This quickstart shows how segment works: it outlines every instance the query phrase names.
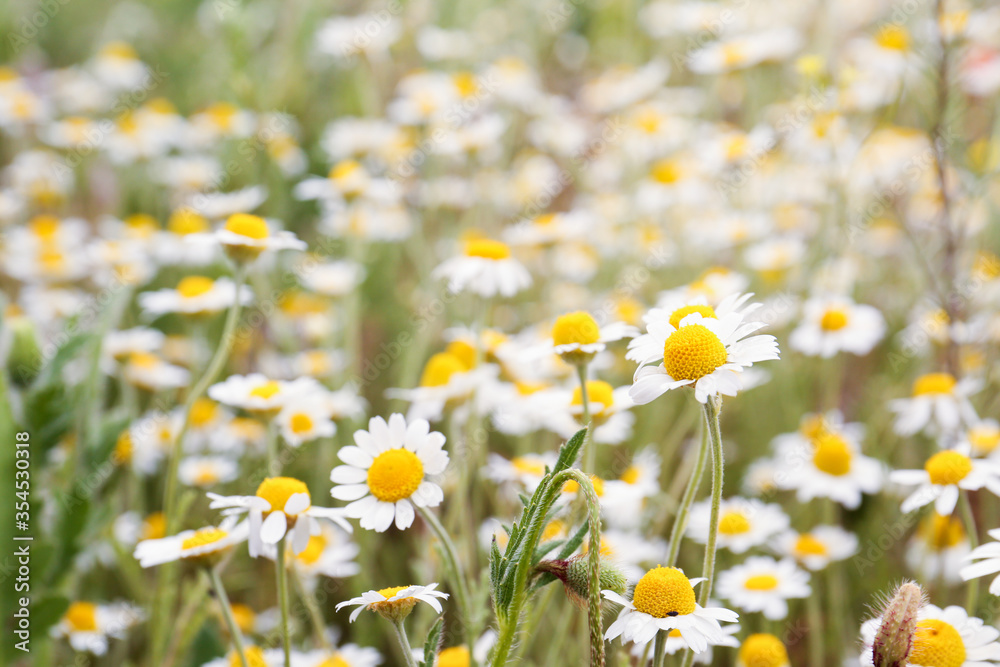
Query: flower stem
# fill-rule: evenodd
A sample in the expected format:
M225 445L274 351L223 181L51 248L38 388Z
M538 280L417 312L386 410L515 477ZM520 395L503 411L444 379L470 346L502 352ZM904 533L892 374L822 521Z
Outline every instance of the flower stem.
M586 441L584 444L584 464L583 469L586 474L596 474L596 444L593 439L592 434L592 430L589 428L591 420L587 387L587 363L579 363L577 368L581 391L581 402L583 414L583 426L588 427L586 435Z
M970 543L970 549L975 549L978 545L978 533L968 491L962 490L960 494L960 503L961 511ZM978 591L977 580L971 579L968 584L966 602L966 608L969 615L975 615L975 611L977 603Z
M653 663L652 667L664 667L666 651L665 651L667 635L666 631L658 631L655 637Z
M314 593L306 588L305 584L297 571L293 569L292 575L292 579L311 619L318 644L325 650L332 651L333 647L331 644L326 632L326 625L320 608Z
M213 567L208 569L210 579L217 598L222 609L223 615L234 645L240 660L241 667L249 667L244 647L243 637L239 627L233 615L230 603L217 569Z
M465 621L466 637L470 653L475 639L477 620L473 611L470 606L470 597L468 585L465 574L458 557L457 550L447 531L432 511L425 507L418 507L417 510L443 546L443 552L452 582L455 587L455 596L462 616Z
M291 643L289 627L289 603L287 587L286 548L286 541L283 537L277 544L276 570L277 590L281 614L281 626L285 667L291 667Z
M417 667L403 624L402 620L392 621L392 625L394 629L396 637L404 657L406 667Z
M669 568L675 565L693 502L697 494L707 461L709 448L708 441L709 424L705 422L702 427L700 447L695 467L686 487L672 527L666 564Z

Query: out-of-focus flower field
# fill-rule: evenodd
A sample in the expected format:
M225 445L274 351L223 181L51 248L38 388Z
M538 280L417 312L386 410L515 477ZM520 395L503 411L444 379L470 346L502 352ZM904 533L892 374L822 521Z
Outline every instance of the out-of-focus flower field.
M1000 6L985 0L350 1L252 0L9 0L0 9L0 608L4 621L0 664L39 667L416 667L523 666L1000 667L1000 429L997 367L1000 336Z

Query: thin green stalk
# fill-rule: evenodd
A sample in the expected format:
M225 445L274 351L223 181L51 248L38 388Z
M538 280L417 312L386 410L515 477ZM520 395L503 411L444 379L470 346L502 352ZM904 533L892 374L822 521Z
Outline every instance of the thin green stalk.
M276 568L277 590L281 614L281 628L285 667L291 667L291 642L289 626L289 601L287 587L286 548L286 541L284 538L278 541L277 548Z
M810 667L824 667L824 630L822 613L818 591L814 591L812 595L807 597L807 612L809 636L809 661Z
M239 627L233 615L230 603L217 569L213 567L208 569L210 579L223 613L224 618L240 660L242 667L249 667L244 647L243 637Z
M279 447L278 428L276 419L272 416L268 416L266 436L267 467L268 473L272 477L280 475L281 471L281 464L279 456Z
M577 365L578 376L581 390L581 402L583 414L583 426L590 427L591 417L589 407L589 400L587 388L587 364L584 362ZM584 464L583 469L586 474L596 474L596 444L591 435L591 430L589 427L586 436L587 440L584 444Z
M403 624L402 619L391 623L393 627L396 637L404 657L405 663L407 667L417 667Z
M970 549L975 549L978 545L978 533L968 491L962 490L960 496L960 503L961 511L970 543ZM977 579L972 579L968 583L966 602L966 608L969 615L975 615L975 611L977 604L978 592Z
M666 651L665 650L668 633L662 631L658 631L655 637L653 661L653 667L664 667Z
M470 606L471 599L467 581L454 544L446 530L432 511L424 507L417 507L418 511L442 545L447 567L454 586L456 601L459 607L462 617L465 621L466 637L470 654L475 640L477 618Z
M292 579L306 608L313 626L316 639L319 645L326 650L331 652L334 648L330 642L326 632L326 625L324 621L320 607L313 592L308 590L298 572L293 567Z
M697 494L707 461L709 448L708 443L709 424L703 422L702 429L700 447L695 467L686 487L672 527L666 564L668 568L675 565L692 505Z

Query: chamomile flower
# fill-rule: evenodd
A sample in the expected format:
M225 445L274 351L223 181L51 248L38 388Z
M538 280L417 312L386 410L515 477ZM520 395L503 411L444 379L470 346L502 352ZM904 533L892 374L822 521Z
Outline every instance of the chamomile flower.
M767 542L771 537L787 528L789 524L789 518L778 505L765 503L757 499L734 497L723 501L720 507L717 543L719 547L728 549L734 553L742 553L753 547L760 546ZM687 536L700 544L706 544L709 535L711 508L711 500L693 504L687 527Z
M76 601L71 603L61 619L49 632L52 637L67 639L74 650L101 656L108 652L108 639L123 639L128 629L143 620L144 616L141 610L127 603L100 604L84 601Z
M747 636L739 646L739 650L737 654L736 667L789 667L790 663L786 647L782 641L777 636L767 633L758 633Z
M895 399L889 402L889 407L897 416L893 426L898 435L909 436L926 429L929 433L952 432L964 423L970 425L978 421L975 411L967 398L981 388L981 383L978 379L969 377L958 380L952 375L946 372L935 372L919 376L913 383L911 398Z
M187 530L173 536L140 541L135 547L134 556L142 567L145 568L179 560L213 562L232 547L247 540L249 532L249 525L245 520L237 523L235 519L228 518L218 527L211 526L195 530Z
M807 300L803 307L803 320L790 336L789 343L792 348L807 355L828 358L842 351L865 356L884 337L886 329L885 321L880 312L872 306L857 304L844 297L820 297Z
M812 592L809 582L809 574L797 567L792 559L783 559L779 561L767 556L755 556L749 558L743 563L720 573L717 588L718 595L727 600L740 609L750 612L762 612L767 619L780 620L788 615L788 600L808 597Z
M436 507L443 499L443 492L440 486L428 480L427 476L441 474L448 465L448 453L444 450L445 436L438 432L431 432L427 421L418 420L407 423L401 414L392 414L387 422L381 417L372 417L368 430L357 430L354 434L355 446L342 447L337 454L345 464L333 469L330 478L336 485L330 492L337 500L352 501L345 509L346 516L359 519L363 528L384 532L395 521L397 529L404 530L412 524L414 517L413 503L420 507Z
M230 215L223 228L211 234L193 235L188 237L189 242L202 243L219 243L236 263L254 261L266 250L280 250L284 249L305 250L307 246L292 233L284 230L272 231L267 221L260 217L245 213Z
M491 453L484 471L486 477L498 483L516 483L532 494L546 474L546 468L552 469L556 461L556 456L549 454L537 454L531 453L507 459L496 453Z
M606 349L606 343L633 337L639 333L635 328L622 322L614 322L600 326L592 315L584 311L577 311L562 315L556 319L552 329L552 350L569 363L580 363L590 361L597 353Z
M178 478L184 485L206 488L230 482L237 478L238 466L232 459L218 456L190 456L185 458L179 463Z
M858 547L858 539L856 535L838 526L830 525L819 525L806 532L799 533L793 530L786 531L774 538L775 549L783 558L791 558L809 570L814 571L823 569L832 562L844 560L854 555Z
M368 647L362 647L356 644L349 643L330 650L315 650L301 655L300 662L296 663L296 667L376 667L384 661L378 650Z
M311 499L307 486L299 480L291 477L269 477L261 483L253 496L223 496L209 492L210 509L223 509L226 516L249 513L249 552L252 557L257 557L263 553L264 545L274 545L291 533L294 554L300 554L306 549L311 535L318 529L317 520L323 518L332 520L349 532L352 526L343 519L343 511L336 508L320 508L311 505Z
M961 578L965 581L1000 572L1000 529L993 529L987 532L995 541L978 546L968 554L965 560L978 561L964 566L960 571ZM1000 597L1000 575L992 580L989 589L990 594Z
M965 430L962 438L969 446L973 456L995 459L1000 452L1000 423L994 419L982 419Z
M604 444L619 444L631 437L635 416L628 410L634 406L629 396L630 386L614 388L609 383L599 380L587 380L588 406L593 427L593 442ZM569 438L582 427L583 410L581 386L577 385L574 389L561 392L562 404L554 411L549 420L549 427L564 438Z
M640 338L629 352L631 359L639 363L629 395L636 404L647 404L668 390L690 385L694 386L696 399L704 404L710 396L721 394L735 396L741 387L740 373L755 362L779 358L777 340L770 335L747 336L766 325L761 322L744 322L742 316L735 312L716 318L699 311L693 311L678 321L676 328L667 317L647 322L647 335Z
M1000 630L984 624L983 620L968 615L962 607L950 606L943 609L931 604L921 606L917 616L916 630L912 637L911 645L905 664L909 666L932 664L954 667L994 667L1000 660L1000 644L997 640ZM860 660L861 667L873 667L873 644L883 618L879 616L865 622L861 628L862 649Z
M235 284L225 277L216 280L203 276L189 275L182 278L175 288L167 288L140 294L138 298L143 311L149 316L154 317L169 313L180 313L190 315L204 315L216 313L225 310L235 303L237 290ZM239 289L241 303L245 305L253 301L253 296L248 288Z
M960 583L962 566L970 555L971 547L962 519L957 516L943 516L933 512L921 521L916 532L909 541L906 552L906 561L911 570L919 574L926 581L941 581L951 584Z
M438 583L433 583L425 586L419 585L402 586L368 591L359 596L340 603L336 607L337 612L343 607L356 606L350 616L349 621L353 623L363 610L369 610L377 613L388 620L400 620L408 615L418 602L424 602L431 606L437 613L442 613L441 599L447 599L449 595L436 590Z
M157 391L163 389L185 387L189 384L190 373L185 369L167 362L155 354L143 353L134 353L129 356L122 370L122 377L130 384L151 391Z
M475 350L470 348L472 355L456 353L453 342L446 351L436 353L429 358L422 371L418 386L410 389L393 388L386 390L386 397L405 400L411 403L406 419L413 420L422 419L435 421L441 419L446 408L453 408L465 403L473 396L476 389L496 376L498 368L489 364L475 367Z
M738 648L741 644L735 636L741 629L740 624L731 624L722 627L723 636L720 641L710 642L704 651L698 652L694 655L693 663L711 665L713 656L713 646L720 646L734 648ZM664 645L666 655L673 655L679 652L687 651L688 647L684 640L681 632L673 628L667 635ZM648 644L634 644L630 652L633 657L641 658L645 653L650 663L654 658Z
M274 414L292 402L322 392L322 386L313 378L303 377L290 381L272 380L259 373L254 373L244 376L234 374L225 380L210 387L208 393L212 399L229 406L241 408L255 413Z
M303 398L297 399L285 405L275 418L285 441L292 447L298 447L304 443L321 438L327 438L333 436L336 432L336 426L331 419L326 400L321 396Z
M455 293L469 291L482 297L489 298L498 295L510 297L530 286L532 282L531 276L521 263L511 256L510 248L502 242L483 238L478 238L466 241L462 255L448 259L439 265L431 275L436 278L445 278L448 282L448 289Z
M679 630L684 643L695 652L703 651L712 643L722 643L725 636L719 621L735 622L739 615L728 609L714 607L704 608L696 602L693 586L705 580L701 579L689 580L680 569L672 567L657 567L644 574L633 589L631 601L610 589L601 592L605 598L623 607L616 620L606 629L605 639L622 638L622 642L648 643L661 631L668 633L673 630Z
M996 495L1000 495L1000 471L994 463L986 460L969 458L970 449L966 446L960 448L940 451L928 458L921 470L897 470L890 473L890 480L900 485L917 487L902 503L901 512L908 513L933 502L937 513L943 515L950 515L955 509L961 490L972 491L986 487Z

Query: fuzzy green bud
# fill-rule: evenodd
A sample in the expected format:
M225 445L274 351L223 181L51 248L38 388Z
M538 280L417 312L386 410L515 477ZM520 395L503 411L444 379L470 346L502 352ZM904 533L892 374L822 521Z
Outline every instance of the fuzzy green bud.
M567 592L574 601L581 606L586 605L589 593L590 570L588 555L576 555L567 560L542 561L537 567L538 571L551 573L561 580L565 586ZM624 594L627 586L627 579L619 567L611 561L602 557L600 561L599 580L599 586L601 590L611 590L620 594Z
M924 594L920 586L912 582L904 582L896 590L892 597L885 605L881 616L882 621L873 641L872 654L874 667L904 667L912 649L914 637L917 629L917 619L918 613L924 602Z

